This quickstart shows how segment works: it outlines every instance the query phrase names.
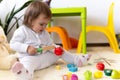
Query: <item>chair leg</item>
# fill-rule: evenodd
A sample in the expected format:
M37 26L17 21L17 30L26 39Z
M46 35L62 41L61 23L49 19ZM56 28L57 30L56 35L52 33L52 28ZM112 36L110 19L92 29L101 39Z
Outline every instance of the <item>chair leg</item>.
M79 39L78 43L79 41L77 49L77 53L80 54L82 49L82 43L83 45L82 40L82 32L79 37Z
M71 45L69 37L66 30L64 28L56 26L48 28L45 29L49 32L56 32L59 36L62 42L63 46L64 49L69 50L71 47Z
M114 34L109 34L111 33L107 34L107 36L109 40L111 46L110 46L113 50L115 53L120 53L120 52L117 41Z
M110 33L106 32L108 33L104 33L108 39L109 41L110 46L113 50L115 53L120 53L120 52L117 41L115 35L109 32ZM77 49L77 53L80 53L82 49L82 43L83 45L82 40L82 33L80 34L79 43Z

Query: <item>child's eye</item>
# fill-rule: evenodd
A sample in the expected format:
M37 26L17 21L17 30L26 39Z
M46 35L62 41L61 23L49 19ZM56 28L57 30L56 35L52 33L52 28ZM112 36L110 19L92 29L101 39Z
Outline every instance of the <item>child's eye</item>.
M43 23L39 23L41 27L42 26L45 25Z

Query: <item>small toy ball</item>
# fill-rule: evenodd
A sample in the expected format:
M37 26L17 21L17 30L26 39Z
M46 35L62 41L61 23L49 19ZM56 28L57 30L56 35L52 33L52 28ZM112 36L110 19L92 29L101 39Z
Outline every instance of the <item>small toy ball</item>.
M113 69L106 69L105 68L104 73L106 76L111 76L112 70Z
M61 47L57 47L54 49L54 53L58 56L59 56L63 54L63 49Z
M103 71L105 67L105 65L101 62L100 62L96 64L96 68L99 70Z
M71 79L72 80L78 80L78 76L76 74L72 74Z
M94 78L98 79L103 77L103 75L102 71L97 71L95 72L94 73Z

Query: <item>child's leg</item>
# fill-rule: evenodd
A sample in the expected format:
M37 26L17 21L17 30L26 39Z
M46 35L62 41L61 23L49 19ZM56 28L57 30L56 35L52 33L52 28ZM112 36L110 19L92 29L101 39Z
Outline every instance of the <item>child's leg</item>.
M45 68L55 63L59 58L59 57L54 54L50 52L48 52L35 56L28 56L21 59L20 58L20 62L15 63L12 68L11 71L12 69L12 71L15 75L17 79L18 80L29 80L33 77L29 75L32 75L34 71L35 70L36 70L40 69ZM30 74L28 74L24 71L26 71Z
M23 64L19 63L21 62L17 62L12 66L11 70L14 75L15 75L16 79L17 80L32 80L32 76L27 69L24 68Z
M33 73L35 69L38 65L37 63L38 63L36 59L36 56L27 56L18 60L21 61L16 63L12 66L12 69L11 69L17 79L18 80L32 80L33 76Z
M82 66L90 59L91 55L92 54L87 54L83 56L74 54L72 54L69 52L65 50L64 49L64 54L61 56L63 60L65 60L67 62L72 63L78 66L78 67Z
M44 53L39 56L38 57L39 65L37 69L40 69L48 67L55 63L59 58L60 57L55 55L55 54L48 51L49 52Z

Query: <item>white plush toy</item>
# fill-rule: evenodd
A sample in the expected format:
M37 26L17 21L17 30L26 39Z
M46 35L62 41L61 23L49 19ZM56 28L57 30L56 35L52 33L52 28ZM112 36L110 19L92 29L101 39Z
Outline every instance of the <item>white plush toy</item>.
M0 69L10 69L13 64L17 61L17 58L15 54L14 55L12 50L11 50L7 41L7 39L5 35L2 27L0 25Z

